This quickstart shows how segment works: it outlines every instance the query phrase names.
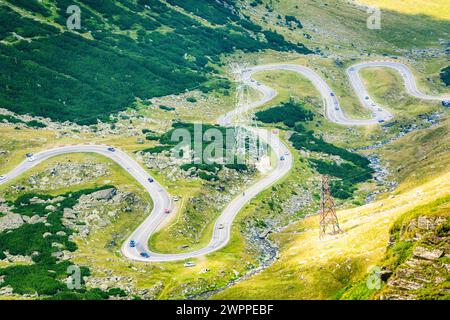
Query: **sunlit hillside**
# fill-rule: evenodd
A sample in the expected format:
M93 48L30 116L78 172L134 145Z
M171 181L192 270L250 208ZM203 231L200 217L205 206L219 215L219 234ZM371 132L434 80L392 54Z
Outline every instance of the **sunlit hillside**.
M356 0L357 3L359 3L378 7L382 9L394 10L402 13L411 14L419 14L431 16L440 19L450 21L450 2L446 0L436 0L432 1L426 0L410 0L406 1L396 0Z

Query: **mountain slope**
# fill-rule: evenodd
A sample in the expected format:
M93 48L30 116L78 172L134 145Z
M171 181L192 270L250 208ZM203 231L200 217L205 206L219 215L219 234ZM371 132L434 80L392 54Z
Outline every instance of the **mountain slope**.
M201 14L204 7L208 7L205 24L201 19L163 1L151 0L104 1L84 0L73 1L55 0L43 2L33 1L9 1L0 7L0 64L2 71L0 78L2 106L16 112L50 117L55 120L69 120L84 124L96 123L98 119L107 120L110 113L130 107L137 98L143 99L177 93L196 88L206 91L223 86L212 65L219 63L220 55L240 50L251 52L265 49L292 50L302 53L311 52L304 46L286 42L283 37L269 30L264 30L238 14L233 1L218 3L212 0L204 1L200 7L190 1L191 7L196 7ZM65 27L67 17L66 10L73 3L81 8L81 31L71 32ZM174 4L186 4L178 1L169 1Z
M309 217L292 224L280 232L273 234L272 239L280 249L279 258L269 267L256 276L241 282L212 297L218 299L375 299L383 296L390 299L404 299L410 297L426 299L435 299L445 294L436 288L448 288L448 279L442 279L442 273L448 263L448 256L429 262L434 266L427 269L427 262L420 261L412 266L407 264L415 264L419 254L413 255L413 248L419 247L427 252L433 249L443 250L442 255L447 254L449 235L445 222L448 221L450 188L449 156L449 119L445 116L440 124L408 134L382 147L377 153L383 160L383 165L389 170L389 179L399 183L398 187L391 192L382 194L375 201L362 206L337 211L343 234L319 239L319 219L317 215ZM379 288L371 289L365 284L373 274L373 268L384 266L393 272L392 279L382 278ZM436 227L429 230L407 229L418 220L435 221ZM413 282L409 291L404 287ZM415 234L421 237L412 239ZM434 270L439 273L430 274Z

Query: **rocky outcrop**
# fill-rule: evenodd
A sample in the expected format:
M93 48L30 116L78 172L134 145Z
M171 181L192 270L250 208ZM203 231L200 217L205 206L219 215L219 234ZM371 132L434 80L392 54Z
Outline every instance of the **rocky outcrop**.
M102 190L95 192L89 195L94 199L97 200L105 200L107 201L112 199L116 194L117 190L114 188L110 188L108 189Z
M84 162L63 162L54 164L49 166L43 171L33 175L26 179L26 183L24 189L28 191L37 190L54 190L69 185L78 185L83 184L93 179L103 176L108 175L110 171L107 164L97 163L89 161ZM42 203L46 201L35 197L37 198L31 199L37 203ZM60 199L54 198L52 202L60 202Z
M400 300L423 299L450 299L450 285L449 276L450 265L447 260L450 255L450 223L448 217L436 216L420 216L406 223L401 229L398 236L391 237L388 252L395 249L396 254L392 254L399 260L397 267L394 263L394 271L382 278L383 281L387 281L386 286L379 295L380 299Z
M416 248L415 246L413 253L414 257L415 257L428 260L436 260L443 256L444 252L444 250L438 249L428 249L421 246L417 246Z
M143 211L147 210L147 204L139 200L133 193L123 192L114 188L107 188L109 189L100 190L80 197L76 205L72 208L64 208L62 222L66 227L77 231L77 237L85 238L94 230L108 226L121 214L131 212L136 209Z
M20 214L10 213L9 213L4 216L0 218L0 232L2 232L6 230L16 229L23 225L25 222Z

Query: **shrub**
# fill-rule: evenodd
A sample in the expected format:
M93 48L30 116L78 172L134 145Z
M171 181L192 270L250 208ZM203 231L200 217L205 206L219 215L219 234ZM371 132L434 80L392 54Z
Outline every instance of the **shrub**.
M256 113L256 116L259 121L266 123L277 123L281 122L290 127L294 127L296 122L303 121L311 121L315 115L310 111L304 108L302 104L291 99L289 101L278 106L262 111Z
M176 110L175 108L163 105L161 105L158 107L162 110L168 111L172 111Z
M440 75L440 77L445 84L446 86L450 86L450 66L447 67L441 70Z

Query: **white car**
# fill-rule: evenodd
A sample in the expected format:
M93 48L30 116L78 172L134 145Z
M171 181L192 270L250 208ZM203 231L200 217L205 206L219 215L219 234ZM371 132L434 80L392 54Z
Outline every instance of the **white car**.
M219 224L218 229L224 229L224 225L223 224Z
M4 175L0 175L0 181L2 181L6 180L6 176Z
M194 267L195 265L195 263L193 262L187 262L183 265L186 267Z

